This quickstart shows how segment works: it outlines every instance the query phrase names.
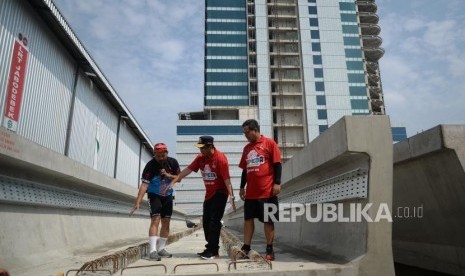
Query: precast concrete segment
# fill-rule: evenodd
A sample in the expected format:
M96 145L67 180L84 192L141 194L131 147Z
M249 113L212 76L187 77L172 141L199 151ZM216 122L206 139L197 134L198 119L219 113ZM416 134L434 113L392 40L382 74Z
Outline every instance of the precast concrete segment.
M439 125L409 138L394 145L394 159L393 232L393 246L394 260L400 263L454 275L465 275L465 238L462 233L465 226L465 202L463 198L465 191L465 125Z
M351 264L339 265L309 261L304 255L290 251L283 252L281 248L275 246L275 251L279 252L280 259L272 262L273 269L271 271L268 265L257 265L257 262L238 262L235 270L231 261L224 247L220 245L219 259L203 260L195 253L204 250L205 241L203 231L199 230L188 236L184 237L178 241L171 244L166 248L169 252L173 254L173 258L163 259L159 262L155 262L142 259L131 265L126 269L122 275L153 275L164 271L160 268L155 269L148 267L143 267L156 263L160 263L167 267L168 274L183 275L260 275L264 274L269 275L313 275L317 276L321 275L330 276L356 276L357 268ZM214 263L218 265L219 271L211 265L208 263ZM236 237L230 237L230 240L238 240L237 236ZM259 255L265 252L255 252ZM204 262L205 266L199 265ZM182 266L177 266L180 264L186 264ZM176 273L173 272L176 266Z
M30 141L12 132L0 128L0 136L9 138L9 147L0 147L0 182L8 178L9 183L0 183L0 220L3 224L0 228L0 248L9 248L0 259L0 267L5 267L19 275L30 268L41 265L58 258L73 258L77 252L87 252L95 248L146 240L149 225L148 212L131 217L127 216L135 201L137 189L101 173L73 160ZM59 204L58 200L48 200L52 193L70 200L73 194L75 199L83 201L88 200L101 198L108 203L113 202L119 206L127 206L127 212L104 212L89 206ZM16 183L20 183L22 188L16 187L16 193L20 191L19 195L10 196L6 195ZM173 218L184 218L184 214L175 208ZM172 219L172 227L177 224ZM185 227L184 220L181 224ZM42 196L47 200L43 201Z
M130 247L120 251L113 253L109 255L103 256L95 260L90 261L83 264L80 270L99 269L103 269L105 268L110 270L114 273L119 270L121 270L140 259L149 256L149 243L144 243L136 246ZM189 235L199 229L197 227L175 233L168 236L167 245L178 240L184 236Z
M367 213L369 217L375 219L381 205L391 210L392 198L392 162L393 158L391 129L388 117L384 116L345 116L337 122L289 160L283 165L281 194L285 195L308 187L317 183L333 183L329 179L346 174L353 171L368 171L368 198L358 197L349 197L343 201L333 201L295 202L300 204L314 204L333 203L343 207L343 214L345 218L353 205L365 206L373 204ZM281 222L275 223L275 242L278 246L283 245L303 251L324 261L335 265L347 263L353 264L344 268L350 270L357 269L356 275L394 275L394 268L392 255L391 236L392 226L388 219L377 222L369 222L365 220L345 222L311 222L304 216L297 216L290 222ZM229 212L225 216L225 226L242 232L243 222L243 205L238 203L236 213ZM256 235L263 235L262 226L259 222L255 227ZM279 253L275 256L279 260ZM313 205L311 211L315 211Z

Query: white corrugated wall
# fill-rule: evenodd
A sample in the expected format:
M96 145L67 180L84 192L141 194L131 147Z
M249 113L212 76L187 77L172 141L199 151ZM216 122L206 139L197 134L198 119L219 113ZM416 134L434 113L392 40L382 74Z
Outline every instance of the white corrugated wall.
M70 142L69 157L86 165L113 177L114 173L114 165L116 145L116 137L118 122L118 114L103 96L90 79L85 77L81 72L76 88L76 95L73 119L73 124ZM99 141L99 146L97 151L97 141Z
M27 1L9 0L0 0L0 114L3 121L7 83L14 41L20 33L28 39L28 57L20 116L16 133L57 153L65 154L66 138L76 73L78 73L70 136L68 156L111 177L115 176L115 163L119 112L107 99L86 74L77 68L76 61L34 10ZM144 146L141 151L141 140L132 129L121 123L117 170L116 175L118 179L132 186L138 185L141 170L152 157L151 153ZM62 17L57 19L80 50L84 49ZM46 1L57 17L55 8L50 1ZM88 58L88 53L82 53Z
M138 138L124 120L122 120L120 126L120 136L118 151L118 156L117 171L116 178L132 186L138 187L140 177L138 168L139 166L139 159L140 141Z
M24 1L2 0L0 4L2 27L0 31L1 55L1 72L0 85L2 96L2 121L3 117L6 85L10 68L11 58L14 38L21 34L27 38L29 53L25 78L22 103L17 132L20 135L54 151L64 153L68 114L70 105L75 68L75 64L71 58L28 5Z

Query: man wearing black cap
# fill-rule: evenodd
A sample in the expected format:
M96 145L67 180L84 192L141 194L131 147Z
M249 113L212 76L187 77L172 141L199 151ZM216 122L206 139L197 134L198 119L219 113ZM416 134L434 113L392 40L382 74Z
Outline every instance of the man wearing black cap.
M166 189L169 185L171 180L175 178L180 171L179 165L176 159L168 157L168 151L167 146L163 143L157 143L154 147L154 154L153 159L148 162L145 167L142 174L142 181L134 208L130 211L130 216L138 209L145 194L147 191L150 210L151 222L149 230L150 259L160 261L162 257L169 257L173 256L164 249L169 234L170 220L173 208L173 189ZM158 237L158 227L161 221L160 235Z
M192 172L197 172L200 168L206 190L205 199L203 205L203 225L205 238L207 242L205 251L197 254L204 259L210 259L219 258L219 238L222 225L221 224L228 196L232 207L235 212L234 194L230 180L228 160L224 154L215 148L213 143L214 139L210 136L201 136L198 142L195 146L199 148L200 152L189 166L183 170L177 177L172 180L168 189Z

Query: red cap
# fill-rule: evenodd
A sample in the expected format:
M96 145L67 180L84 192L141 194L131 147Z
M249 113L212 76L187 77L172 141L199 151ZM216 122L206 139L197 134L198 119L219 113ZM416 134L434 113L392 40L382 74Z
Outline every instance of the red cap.
M163 143L158 143L154 145L154 150L158 152L168 152L167 146Z

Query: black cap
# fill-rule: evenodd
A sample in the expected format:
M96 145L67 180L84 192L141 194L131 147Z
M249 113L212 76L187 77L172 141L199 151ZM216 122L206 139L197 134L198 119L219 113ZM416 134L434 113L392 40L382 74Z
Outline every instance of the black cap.
M213 145L214 138L211 136L200 136L197 144L195 144L196 147L201 148L207 145Z

